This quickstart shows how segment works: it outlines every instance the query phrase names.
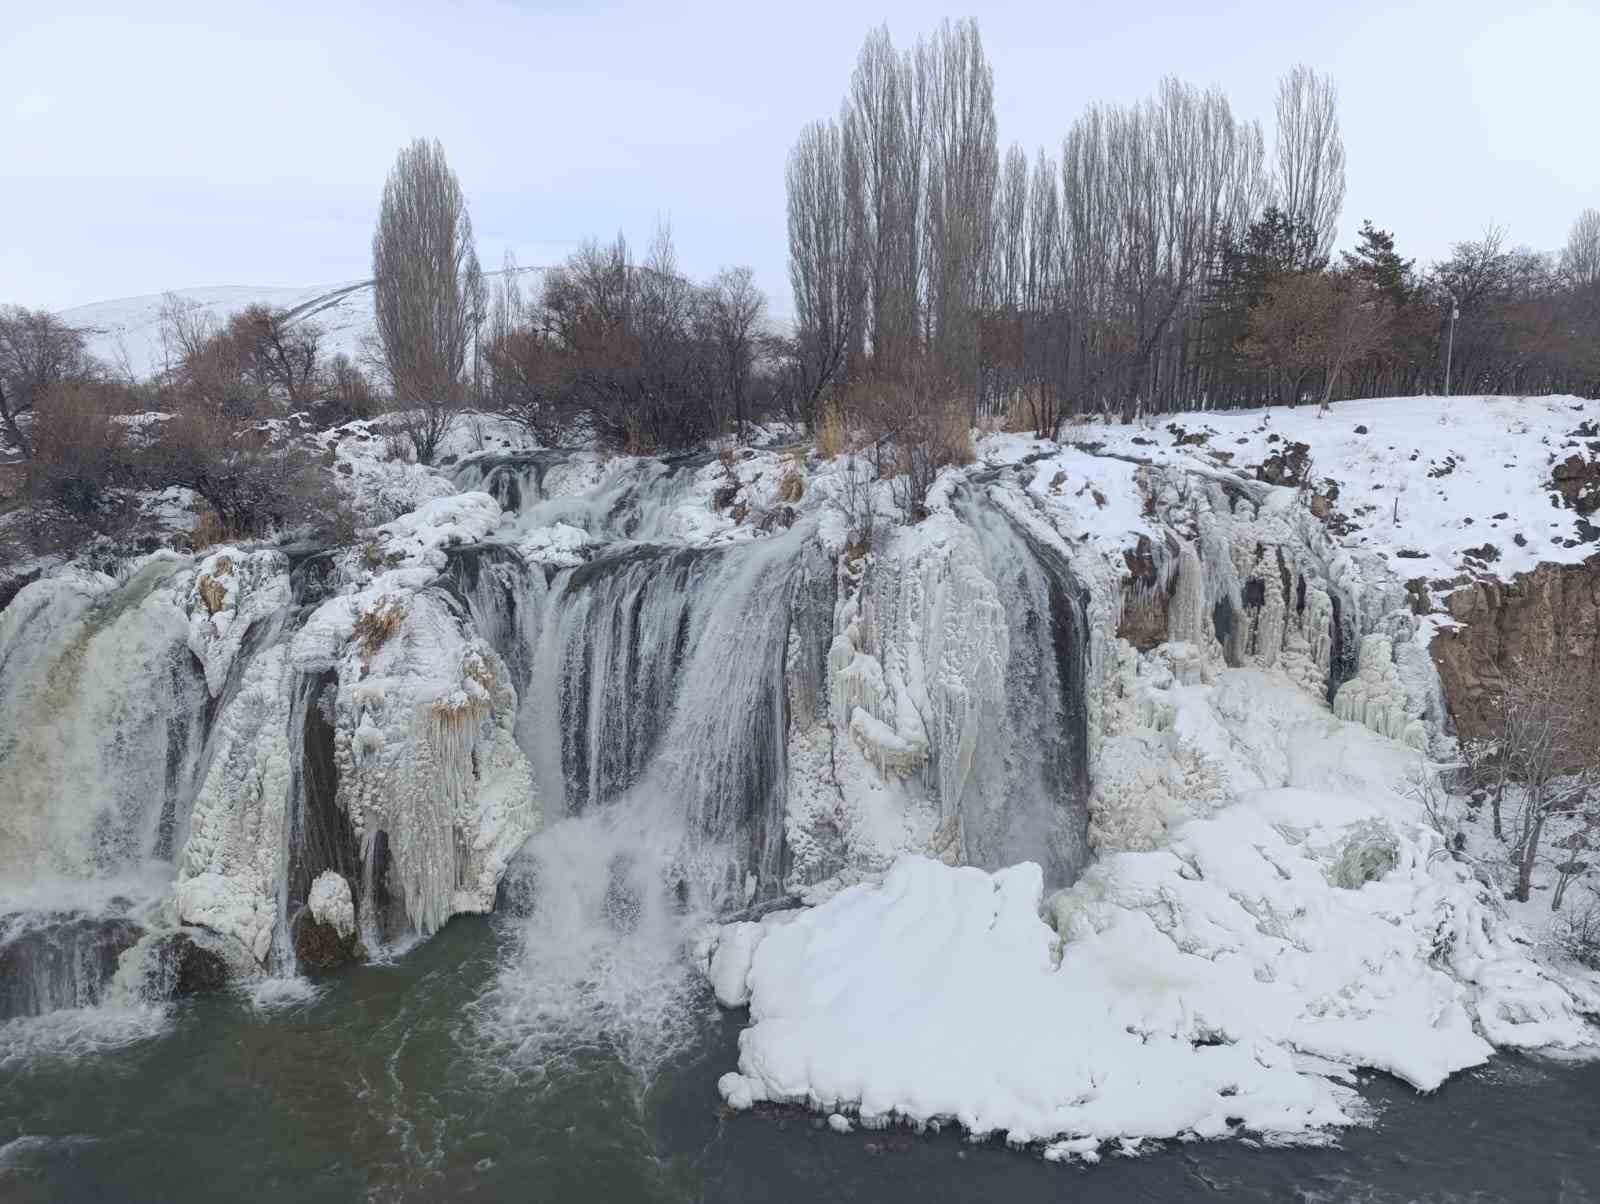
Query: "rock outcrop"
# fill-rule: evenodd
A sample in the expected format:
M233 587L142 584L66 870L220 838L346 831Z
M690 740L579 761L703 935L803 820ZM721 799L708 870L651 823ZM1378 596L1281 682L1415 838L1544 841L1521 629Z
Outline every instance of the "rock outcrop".
M1507 582L1484 580L1454 591L1446 601L1448 612L1457 625L1440 631L1430 647L1458 738L1465 740L1487 737L1492 732L1492 704L1508 673L1518 667L1538 678L1578 669L1591 679L1600 665L1600 558L1599 554L1578 565L1544 564ZM1600 735L1600 713L1591 709L1586 719L1595 734Z

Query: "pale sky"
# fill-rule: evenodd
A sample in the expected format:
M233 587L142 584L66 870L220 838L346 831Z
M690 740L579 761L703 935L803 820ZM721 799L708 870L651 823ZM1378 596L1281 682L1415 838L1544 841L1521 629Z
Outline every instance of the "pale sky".
M174 288L214 285L306 286L366 277L378 196L397 147L417 135L440 137L468 195L484 266L497 267L507 247L527 266L556 262L583 239L625 233L642 250L660 217L671 220L683 266L694 275L749 263L780 314L789 310L782 166L803 123L836 112L867 29L884 20L902 47L946 16L976 15L994 71L1001 143L1056 149L1087 102L1139 100L1166 74L1225 88L1237 114L1262 118L1269 141L1275 80L1297 60L1336 76L1350 182L1339 242L1347 246L1364 216L1395 232L1402 252L1425 262L1498 220L1518 243L1555 250L1584 206L1600 206L1600 81L1596 80L1600 1L1300 4L1287 0L1217 4L1186 0L1062 0L987 5L817 0L788 4L356 0L238 4L223 0L0 0L0 301L56 308Z

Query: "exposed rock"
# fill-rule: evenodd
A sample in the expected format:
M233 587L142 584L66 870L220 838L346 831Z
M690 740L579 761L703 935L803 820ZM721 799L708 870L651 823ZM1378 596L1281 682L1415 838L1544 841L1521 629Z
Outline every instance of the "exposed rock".
M90 1006L99 1002L117 968L120 955L136 943L144 931L140 925L124 917L92 916L75 912L0 917L0 1020L40 1014L62 1008Z
M1257 468L1256 474L1258 479L1274 485L1298 486L1305 483L1311 460L1309 445L1301 442L1292 442L1270 456Z
M1159 547L1147 536L1141 534L1135 548L1122 553L1129 573L1122 585L1123 601L1117 635L1141 651L1148 651L1168 638L1168 610L1177 575L1166 567L1170 557L1168 549Z
M218 991L226 986L230 977L228 961L212 944L215 938L197 930L181 929L157 939L146 965L146 991L155 998L182 998Z
M327 971L354 960L357 952L357 941L353 930L347 935L341 935L335 925L316 919L308 909L302 913L294 927L294 950L299 967L305 971Z
M1449 613L1459 626L1439 632L1430 648L1458 734L1461 739L1483 738L1491 733L1492 701L1510 667L1519 664L1536 676L1570 669L1575 662L1593 673L1600 666L1600 561L1600 554L1578 565L1542 565L1507 582L1480 581L1455 590L1445 601ZM1600 736L1600 713L1585 717L1593 732Z
M1600 508L1600 460L1590 460L1576 452L1551 469L1551 487L1560 495L1567 506L1585 516Z

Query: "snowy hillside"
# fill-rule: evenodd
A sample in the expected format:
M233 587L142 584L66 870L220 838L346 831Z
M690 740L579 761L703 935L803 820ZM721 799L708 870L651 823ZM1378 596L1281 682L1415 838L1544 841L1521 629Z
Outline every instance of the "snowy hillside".
M317 322L324 330L323 355L343 354L358 362L375 327L371 280L359 280L300 288L226 286L172 290L174 294L209 317L218 325L254 303L287 311L297 320ZM161 313L169 293L152 294L93 303L61 311L62 320L86 332L89 352L106 363L142 379L161 371L168 357L161 338ZM521 269L523 293L537 290L542 268ZM491 286L503 273L485 273Z
M1065 436L1095 450L1161 465L1194 466L1308 489L1314 509L1347 548L1372 551L1385 558L1400 578L1450 578L1466 570L1506 578L1542 563L1579 563L1595 552L1600 532L1586 520L1596 501L1589 462L1600 449L1600 402L1573 397L1426 396L1340 402L1323 415L1314 407L1170 414L1135 425L1083 426Z
M355 358L374 325L371 281L351 281L340 284L295 288L266 288L247 286L228 286L174 290L174 294L219 324L251 305L260 304L319 322L326 332L325 354L343 353ZM120 369L125 366L139 379L161 371L167 358L161 337L161 312L169 294L157 293L84 305L61 312L62 319L87 333L87 348L97 358Z

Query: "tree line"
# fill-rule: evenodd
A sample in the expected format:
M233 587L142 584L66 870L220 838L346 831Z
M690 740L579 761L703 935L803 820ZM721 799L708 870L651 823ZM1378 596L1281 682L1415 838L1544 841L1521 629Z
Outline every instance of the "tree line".
M790 152L785 177L792 322L773 323L749 267L732 266L696 282L682 270L666 227L637 255L624 237L586 243L563 263L531 277L509 256L498 275L482 271L464 190L436 140L402 148L385 185L372 244L374 338L357 358L325 355L323 330L306 317L255 305L223 322L171 295L161 311L162 368L148 381L92 360L79 333L45 311L0 308L0 432L27 497L91 525L104 518L118 488L191 488L230 534L255 534L332 512L316 489L281 487L304 476L272 420L295 414L312 428L383 415L408 459L434 462L464 408L494 409L523 421L545 444L587 440L638 453L683 450L775 418L801 425L830 449L865 452L875 471L929 484L942 465L970 455L970 430L980 422L1057 437L1067 419L1444 391L1600 394L1600 210L1585 210L1555 255L1512 244L1503 226L1455 244L1446 260L1420 268L1390 231L1364 221L1351 248L1335 254L1345 194L1345 153L1333 81L1299 65L1279 81L1270 149L1261 122L1235 114L1225 94L1168 78L1140 103L1089 105L1052 149L1000 148L992 72L976 22L961 20L901 50L881 28L866 37L837 116L806 125ZM906 512L915 513L924 487L911 485Z
M976 22L962 20L900 52L882 28L864 42L838 116L805 126L790 154L786 180L800 414L810 420L827 404L859 412L894 394L1011 420L1052 436L1064 418L1092 413L1128 420L1145 413L1420 392L1600 391L1600 211L1585 211L1559 257L1510 245L1502 226L1454 245L1450 258L1422 271L1398 252L1393 234L1366 221L1354 249L1333 257L1345 192L1345 153L1333 80L1297 65L1279 81L1271 153L1260 122L1237 117L1224 94L1168 78L1140 104L1093 104L1068 128L1057 151L999 150L992 77Z

